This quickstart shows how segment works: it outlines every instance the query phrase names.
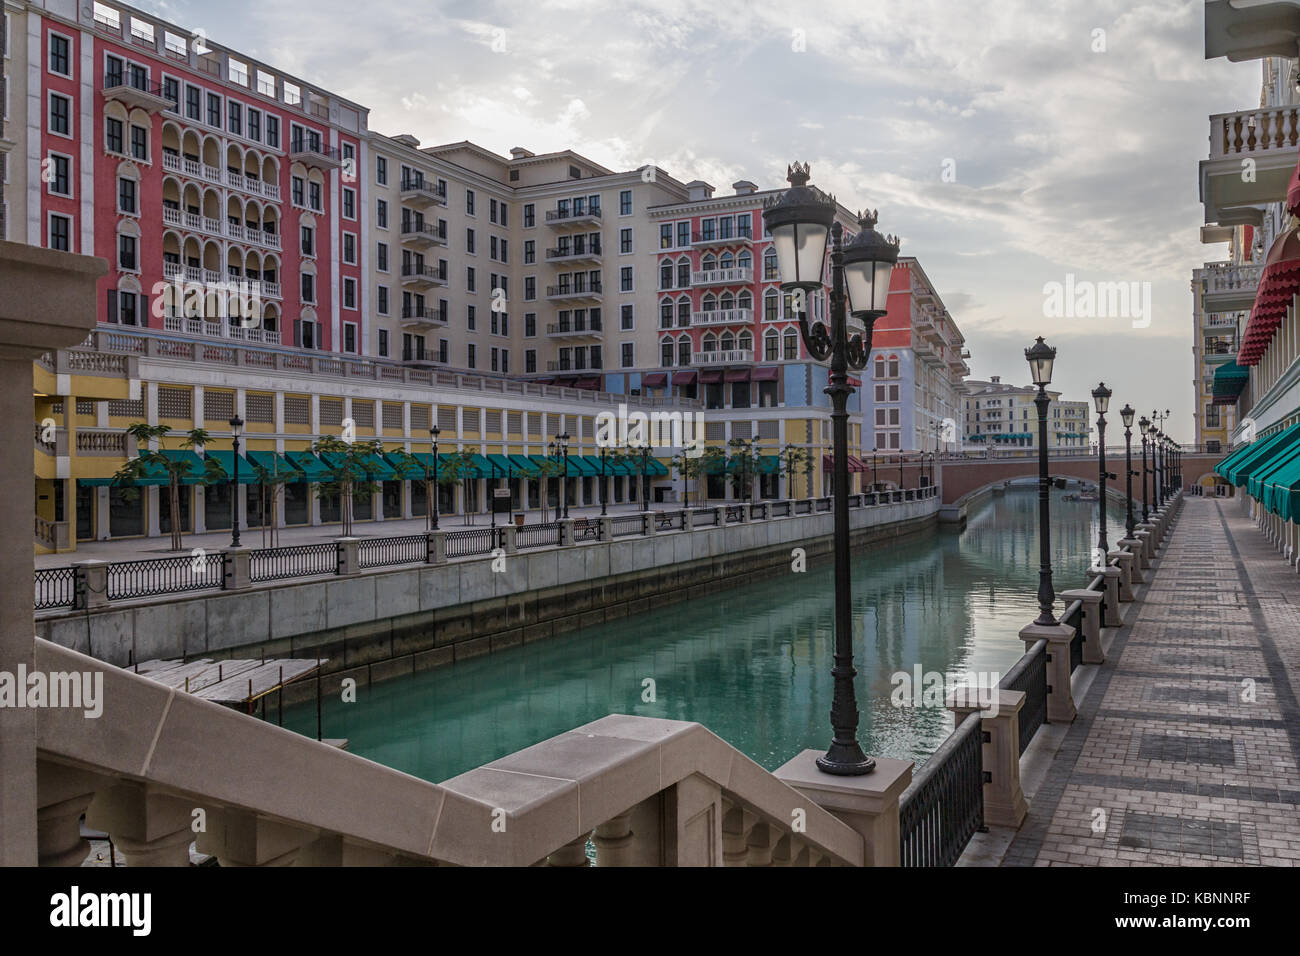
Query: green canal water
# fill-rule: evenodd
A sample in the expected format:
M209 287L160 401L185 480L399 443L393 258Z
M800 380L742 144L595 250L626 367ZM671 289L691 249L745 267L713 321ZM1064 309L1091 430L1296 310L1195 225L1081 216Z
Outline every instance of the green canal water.
M830 742L833 568L829 561L697 599L435 670L358 689L357 702L323 701L324 736L348 738L352 752L435 783L613 712L698 721L770 770L806 747L823 748ZM1018 488L980 504L961 533L936 532L895 544L859 550L853 554L853 606L861 741L866 753L925 761L951 729L951 717L941 708L895 707L890 702L894 672L942 672L950 684L969 675L1006 672L1024 652L1016 632L1037 615L1037 489ZM1069 502L1054 490L1052 547L1056 590L1081 586L1097 538L1095 502ZM315 736L315 703L285 710L284 726ZM1122 537L1122 508L1109 510L1110 542ZM647 703L647 679L653 681L654 701Z

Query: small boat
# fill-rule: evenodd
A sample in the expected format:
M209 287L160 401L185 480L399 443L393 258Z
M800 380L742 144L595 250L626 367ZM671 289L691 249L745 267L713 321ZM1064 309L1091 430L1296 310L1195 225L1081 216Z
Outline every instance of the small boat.
M1075 500L1084 501L1089 501L1094 502L1099 500L1099 495L1094 492L1083 492L1077 495Z

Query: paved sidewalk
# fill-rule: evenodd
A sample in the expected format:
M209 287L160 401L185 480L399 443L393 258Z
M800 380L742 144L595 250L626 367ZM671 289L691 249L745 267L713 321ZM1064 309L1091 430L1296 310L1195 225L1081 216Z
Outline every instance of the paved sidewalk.
M1003 865L1215 866L1298 865L1300 855L1300 580L1232 500L1188 497L1167 541L1150 584L1116 635L1079 711L1031 800L1030 813L1003 858Z

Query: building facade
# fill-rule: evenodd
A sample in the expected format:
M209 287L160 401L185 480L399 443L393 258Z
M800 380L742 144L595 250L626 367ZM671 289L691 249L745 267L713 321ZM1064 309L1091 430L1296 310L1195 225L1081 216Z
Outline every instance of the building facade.
M967 448L981 449L1003 447L1038 449L1038 412L1034 401L1038 390L1032 386L1016 386L1001 382L1000 376L992 376L989 381L965 381L962 413L964 442ZM1048 451L1065 452L1076 449L1086 454L1091 447L1090 402L1061 400L1061 392L1048 390Z
M762 223L763 202L780 193L742 180L727 197L701 181L683 182L661 169L609 170L570 150L538 155L520 146L504 157L465 141L427 147L410 134L386 135L368 128L368 108L128 5L64 0L9 0L5 7L10 105L0 144L13 143L3 201L9 239L108 259L99 304L101 334L38 367L37 425L36 458L39 544L73 548L77 539L162 533L156 489L145 492L141 513L109 480L135 450L122 431L133 422L169 425L178 433L201 426L225 449L236 414L249 424L249 452L298 453L348 419L360 434L416 452L436 423L442 442L483 455L538 455L563 431L579 453L594 453L593 412L619 406L705 414L704 441L760 455L759 496L828 493L830 429L826 368L808 359ZM900 262L863 393L852 398L850 446L859 488L862 452L930 448L938 422L956 415L955 385L964 369L961 335L914 258ZM182 520L195 531L221 524L221 489L195 487ZM420 492L408 481L370 509L375 520L420 512ZM676 449L658 449L654 500L681 501L686 485L666 467ZM740 495L738 483L717 475L698 479L692 497ZM447 504L458 511L487 508L486 477ZM329 523L331 514L310 500L276 523ZM789 446L802 450L808 465L786 476L775 463ZM542 495L522 474L509 476L522 508ZM826 318L828 290L809 297L814 318ZM589 482L574 482L578 503L597 500ZM850 238L858 220L843 206L838 215Z

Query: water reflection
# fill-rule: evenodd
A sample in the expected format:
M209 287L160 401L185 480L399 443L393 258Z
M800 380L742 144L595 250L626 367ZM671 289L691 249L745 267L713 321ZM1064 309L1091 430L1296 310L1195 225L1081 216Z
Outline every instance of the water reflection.
M351 751L426 779L438 781L612 712L699 721L770 770L803 748L828 745L833 623L831 563L695 600L684 601L558 638L360 690L358 703L324 702L324 733L349 738ZM1036 491L1020 488L979 506L961 535L940 532L854 554L854 612L862 745L869 754L925 759L946 735L952 723L943 709L892 707L890 674L920 667L952 676L1007 670L1024 651L1016 631L1037 615ZM1057 590L1081 585L1096 538L1096 503L1063 501L1055 491L1053 549ZM315 734L314 705L286 711L285 726ZM1123 509L1114 509L1110 518L1113 532Z

